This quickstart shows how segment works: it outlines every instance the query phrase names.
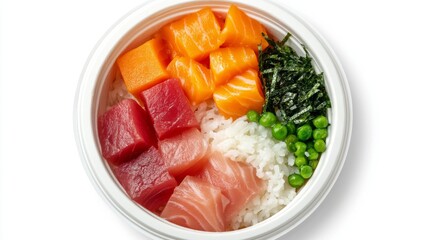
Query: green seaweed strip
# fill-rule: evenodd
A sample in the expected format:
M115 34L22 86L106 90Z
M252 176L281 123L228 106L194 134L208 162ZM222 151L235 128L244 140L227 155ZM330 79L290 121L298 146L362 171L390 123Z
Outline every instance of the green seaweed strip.
M305 124L320 115L326 115L327 109L331 107L330 100L325 88L323 73L317 74L312 64L312 59L304 45L305 56L300 56L290 47L286 43L292 35L289 32L279 43L263 34L269 45L263 52L260 46L258 55L260 74L265 96L265 100L263 112L269 111L276 113L282 123L292 122L298 125Z

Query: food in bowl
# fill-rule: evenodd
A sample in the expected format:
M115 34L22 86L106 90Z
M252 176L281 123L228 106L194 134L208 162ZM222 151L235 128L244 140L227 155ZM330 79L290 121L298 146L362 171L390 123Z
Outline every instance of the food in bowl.
M218 16L209 8L204 8L166 25L148 41L139 46L124 53L117 59L118 73L108 97L110 108L98 118L98 128L101 151L116 178L130 198L142 206L163 218L178 225L202 231L229 231L251 226L272 216L288 204L295 196L297 191L312 175L317 166L321 153L325 151L328 136L326 110L331 104L324 88L323 75L316 73L308 56L299 56L286 44L289 34L280 43L270 39L264 27L258 22L250 18L235 5L231 6L225 18Z

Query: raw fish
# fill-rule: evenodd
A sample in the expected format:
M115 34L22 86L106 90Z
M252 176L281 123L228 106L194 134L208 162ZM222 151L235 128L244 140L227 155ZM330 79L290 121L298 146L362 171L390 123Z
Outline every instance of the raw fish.
M225 231L224 210L228 200L222 194L220 189L198 178L190 176L187 176L175 190L161 214L161 217L169 221L182 226L197 230L216 232Z
M248 47L252 49L256 52L258 51L258 45L261 45L262 50L268 46L268 42L264 38L262 33L268 34L262 24L255 20L249 17L235 5L231 5L229 9L225 20L225 24L223 29L221 33L221 36L224 42L222 46L231 47Z
M236 75L240 74L249 69L258 70L258 63L257 58L255 53L252 49L243 47L230 47L228 48L221 48L217 50L210 53L210 68L213 74L213 79L216 86L222 85L226 83Z
M213 98L221 114L227 118L231 117L234 119L245 115L250 110L254 110L260 113L264 103L264 97L258 73L256 70L250 69L245 72L236 76L227 83L216 88L214 93Z
M166 165L170 174L180 179L180 176L193 174L198 170L205 164L206 160L204 157L207 151L208 147L208 143L204 138L202 133L196 128L192 128L174 136L160 141L158 146L160 151L166 162Z
M216 17L210 8L203 8L202 10L188 15L176 21L165 26L161 30L161 35L169 44L171 48L181 56L188 57L197 60L201 60L208 56L210 52L218 48L222 43L220 35L220 26Z
M247 164L233 161L224 157L220 152L214 152L211 156L199 175L200 178L213 185L220 188L222 192L230 201L225 210L225 218L226 224L230 224L232 219L239 213L248 202L261 193L264 188L264 182L256 176L256 172L254 168Z
M180 79L182 87L191 103L194 105L196 105L202 102L211 98L214 90L214 84L212 79L210 70L202 64L190 58L182 57L175 57L170 63L167 68L167 70L171 76Z
M144 152L136 158L119 166L112 166L112 171L129 196L135 201L147 209L156 213L162 207L166 204L177 184L176 180L168 173L167 168L164 164L164 160L157 149L155 147L151 147L148 151Z
M137 156L145 150L156 144L156 137L153 129L151 125L149 117L146 111L144 111L137 102L131 99L125 99L115 105L98 118L98 134L103 157L112 164L119 164L127 161Z
M185 130L191 128L199 128L199 124L196 119L190 104L183 91L178 79L171 78L142 92L140 96L144 103L145 107L149 114L155 130L159 139L163 139L169 136L172 136Z

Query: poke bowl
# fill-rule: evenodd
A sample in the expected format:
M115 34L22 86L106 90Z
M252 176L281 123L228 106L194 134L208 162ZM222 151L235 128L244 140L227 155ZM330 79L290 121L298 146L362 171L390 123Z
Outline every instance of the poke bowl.
M223 1L161 0L148 1L119 20L102 38L92 52L83 70L76 94L74 110L75 137L84 167L94 186L111 207L149 238L155 239L275 239L284 235L303 221L318 207L333 186L345 161L352 131L352 104L348 84L343 70L336 56L326 42L314 29L279 2L250 0ZM279 86L279 76L296 76L289 73L296 68L309 70L303 75L314 81L302 98L289 92L294 83ZM292 69L287 67L269 68L264 61L276 66L280 56L302 64ZM318 102L316 107L304 106L297 109L292 98L283 99L284 95ZM191 29L196 23L204 26L198 31ZM250 38L246 26L257 34ZM304 150L299 154L299 143L304 144ZM240 21L248 23L238 27L234 26ZM231 172L241 172L236 176L227 175ZM201 196L203 189L211 194ZM275 89L276 85L288 90ZM242 92L230 94L237 89ZM281 107L288 103L289 109ZM268 121L269 114L275 118ZM177 35L186 38L177 40ZM189 41L188 36L197 36ZM310 135L304 132L309 127Z

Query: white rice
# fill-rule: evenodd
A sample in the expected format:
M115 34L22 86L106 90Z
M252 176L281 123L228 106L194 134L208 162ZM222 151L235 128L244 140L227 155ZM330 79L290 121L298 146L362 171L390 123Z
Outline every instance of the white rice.
M116 71L115 78L112 83L110 87L110 90L108 94L108 98L107 107L109 108L124 99L128 98L135 99L132 94L130 94L127 90L124 82L121 75L120 71Z
M214 103L211 101L200 104L195 110L196 116L201 125L201 129L205 137L211 145L212 149L219 151L232 160L237 161L245 162L251 165L256 169L256 173L258 177L266 181L267 185L266 191L262 195L257 197L246 206L233 221L231 228L236 229L253 225L266 219L278 212L290 202L296 196L296 190L287 184L287 175L298 171L293 165L295 159L294 155L288 152L285 142L272 139L270 130L256 123L248 122L246 116L244 116L233 121L220 115Z

